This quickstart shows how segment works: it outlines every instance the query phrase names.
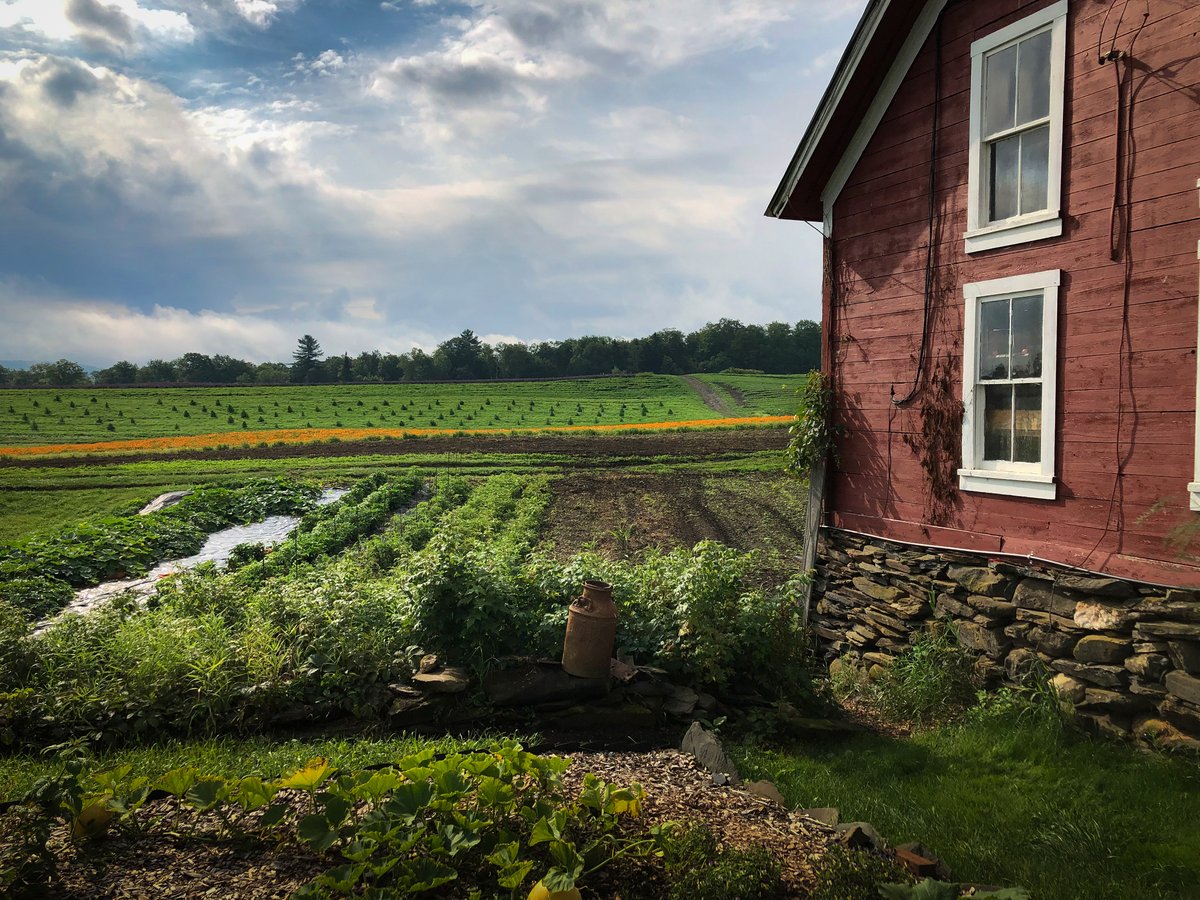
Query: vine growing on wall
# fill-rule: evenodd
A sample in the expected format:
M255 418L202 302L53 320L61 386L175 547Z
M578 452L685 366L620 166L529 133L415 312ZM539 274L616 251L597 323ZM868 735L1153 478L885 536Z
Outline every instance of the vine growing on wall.
M948 353L934 363L928 382L920 393L917 409L919 432L904 435L903 440L917 457L922 468L925 485L926 517L930 524L941 526L950 524L962 501L957 488L957 471L961 464L961 441L964 404L954 391L952 378L953 355Z
M833 452L838 428L833 424L832 409L833 390L828 376L821 372L812 372L797 391L798 403L796 415L789 429L790 439L786 452L789 469L806 477L815 464Z

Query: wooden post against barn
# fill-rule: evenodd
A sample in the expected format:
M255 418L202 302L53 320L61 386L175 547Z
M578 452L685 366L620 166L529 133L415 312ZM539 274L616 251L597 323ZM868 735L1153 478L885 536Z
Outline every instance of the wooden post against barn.
M805 526L803 540L802 571L809 574L809 578L805 584L800 598L802 609L802 621L805 626L808 622L815 570L819 531L823 516L823 508L825 488L826 457L822 457L813 466L810 472L808 497Z

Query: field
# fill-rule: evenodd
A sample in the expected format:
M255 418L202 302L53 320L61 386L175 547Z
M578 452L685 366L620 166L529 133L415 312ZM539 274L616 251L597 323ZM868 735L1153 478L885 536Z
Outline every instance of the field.
M632 426L653 426L728 418L784 416L794 413L794 390L803 376L722 375L696 377L643 375L570 381L204 388L28 390L0 390L0 452L61 445L154 441L163 449L230 444L325 439L350 434L361 437L376 433L534 430Z
M965 718L900 739L877 733L797 743L787 735L785 709L826 716L831 700L811 685L809 645L794 607L807 485L783 467L787 433L782 426L554 433L524 425L479 434L452 434L241 446L234 434L217 445L159 451L6 455L0 465L0 679L0 801L41 798L0 812L0 894L11 883L76 897L125 872L172 890L215 884L211 870L266 871L272 884L321 884L320 896L347 894L350 874L391 890L452 883L495 895L497 870L525 895L536 878L575 878L598 894L666 896L665 882L682 881L689 837L654 832L653 820L617 821L644 801L633 787L594 788L597 807L579 806L580 772L565 795L550 763L513 748L509 737L552 745L579 739L527 717L495 719L480 694L464 694L449 718L411 729L392 717L392 685L409 679L424 652L432 651L479 679L508 655L553 656L561 651L566 604L588 576L613 582L620 609L617 651L667 673L674 682L726 699L750 697L751 711L720 728L745 777L773 779L791 806L840 806L843 819L868 818L892 841L919 840L947 859L958 879L1027 886L1035 897L1187 897L1199 877L1195 764L1147 757L1074 734L1023 700L985 700ZM225 571L208 568L166 581L149 607L120 602L86 617L68 617L32 638L28 622L56 609L73 588L190 548L209 530L265 510L305 509L317 485L353 488L341 502L306 513L296 535L268 554L247 547ZM605 414L662 403L676 414L728 418L730 413L786 413L784 378L718 375L632 381L641 400L605 401ZM361 417L417 400L367 391L426 391L420 409L478 411L456 385L264 390L254 408L329 412L350 402ZM420 846L377 858L370 818L351 815L367 784L389 784L377 809L415 816L399 783L426 778L433 785ZM689 868L739 885L773 870L763 857L739 857L725 846ZM519 392L558 414L580 382L498 386L491 403L509 409ZM124 419L151 422L154 409L186 408L166 392L96 391L97 405L132 392ZM176 488L199 488L173 519L129 515L148 499ZM68 835L85 815L82 797L110 810L95 848ZM878 896L849 891L833 855L820 857L833 886L820 897ZM539 794L522 820L509 801L534 773ZM309 793L266 807L285 785L311 784ZM208 407L232 392L175 391ZM599 870L572 875L576 849L585 849ZM677 746L681 724L671 721L651 739ZM646 796L646 809L669 799L678 810L692 799ZM49 392L29 392L30 408L43 409ZM508 851L487 823L504 820ZM714 881L694 896L728 896ZM282 825L255 825L263 808Z

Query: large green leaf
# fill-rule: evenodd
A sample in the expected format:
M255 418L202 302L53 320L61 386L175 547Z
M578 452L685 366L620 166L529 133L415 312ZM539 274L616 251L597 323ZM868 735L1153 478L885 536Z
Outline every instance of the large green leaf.
M437 835L441 840L442 846L445 852L452 857L463 851L479 844L481 839L479 835L465 830L453 824L444 824L438 828Z
M277 791L277 787L266 783L260 778L256 776L250 776L241 779L237 784L233 794L234 799L244 810L249 811L261 808L272 801Z
M323 852L329 849L338 837L338 831L330 826L324 815L317 813L307 815L300 820L297 827L297 832L300 838L316 851Z
M433 788L426 782L401 784L397 787L384 807L389 814L398 816L410 823L430 802L434 795Z
M340 794L328 792L322 792L317 795L316 799L322 808L327 819L333 827L338 827L345 821L352 807L351 802Z
M154 784L155 789L165 791L176 797L182 797L195 783L197 779L197 771L192 766L173 770L162 775Z
M404 891L414 893L432 890L458 878L457 870L428 858L421 859L403 863L395 870L399 875Z
M366 869L364 865L342 865L329 870L317 877L317 883L331 888L342 893L348 893L352 891Z
M325 758L318 757L311 760L301 769L280 779L277 783L279 787L300 790L310 793L314 792L326 779L333 771Z
M198 810L205 811L212 809L228 798L230 789L228 782L220 778L206 777L195 782L187 791L185 797L187 803Z

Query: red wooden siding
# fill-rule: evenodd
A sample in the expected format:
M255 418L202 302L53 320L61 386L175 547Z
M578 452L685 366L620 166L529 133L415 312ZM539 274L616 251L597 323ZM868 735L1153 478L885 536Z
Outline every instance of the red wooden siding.
M943 289L934 318L930 358L951 361L954 396L961 397L964 283L1060 268L1056 500L1046 501L961 492L932 525L923 470L904 438L921 430L916 405L899 410L890 398L906 394L913 378L921 336L934 87L934 36L926 42L834 206L833 237L838 279L832 311L828 277L825 291L826 363L838 390L838 419L846 430L827 500L831 524L896 539L1043 558L1144 580L1200 587L1200 513L1189 512L1186 485L1192 480L1195 419L1200 151L1200 9L1191 0L1155 0L1135 45L1132 80L1133 123L1128 352L1122 353L1122 295L1127 263L1110 259L1110 213L1115 179L1116 89L1113 65L1097 63L1097 40L1109 3L1072 1L1069 10L1063 174L1063 234L1059 238L969 255L965 254L971 42L1048 5L1045 1L990 0L949 5L943 16L935 261ZM1143 4L1130 4L1115 45L1125 49L1142 22ZM1110 16L1105 37L1106 50L1117 17ZM1180 545L1180 530L1196 537Z

